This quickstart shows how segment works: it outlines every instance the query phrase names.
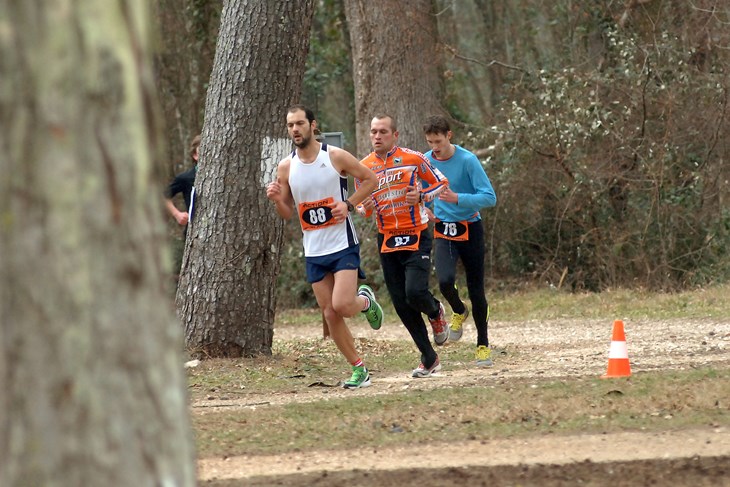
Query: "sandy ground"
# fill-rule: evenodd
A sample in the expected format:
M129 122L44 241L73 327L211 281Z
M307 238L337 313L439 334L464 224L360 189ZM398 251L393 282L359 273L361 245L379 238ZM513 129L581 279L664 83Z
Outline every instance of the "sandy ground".
M404 447L379 449L360 459L358 468L365 471L379 470L463 468L474 466L484 466L546 464L558 465L590 461L595 463L661 459L690 458L700 456L730 456L730 428L709 428L646 434L638 433L624 433L597 435L554 436L515 440L500 440L434 444L430 451L413 456L413 448ZM199 464L199 477L203 480L214 479L237 479L256 476L301 474L328 471L339 471L352 469L351 452L329 451L315 454L311 452L282 455L229 457L225 459L204 459ZM460 452L445 459L443 454L446 450Z

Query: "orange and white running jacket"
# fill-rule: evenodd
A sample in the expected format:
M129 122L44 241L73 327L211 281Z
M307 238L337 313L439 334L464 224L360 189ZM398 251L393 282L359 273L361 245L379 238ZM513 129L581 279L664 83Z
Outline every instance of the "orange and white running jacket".
M432 166L429 160L422 153L412 150L395 146L388 154L385 161L373 151L360 162L375 172L378 179L378 188L370 195L375 204L376 219L379 231L383 233L398 230L421 230L427 227L428 221L423 202L431 201L448 186L448 181L440 171ZM410 205L405 202L406 186L415 186L422 194L422 202L416 205ZM428 188L424 191L420 180L428 181ZM373 212L359 208L367 217ZM359 187L359 180L354 183Z

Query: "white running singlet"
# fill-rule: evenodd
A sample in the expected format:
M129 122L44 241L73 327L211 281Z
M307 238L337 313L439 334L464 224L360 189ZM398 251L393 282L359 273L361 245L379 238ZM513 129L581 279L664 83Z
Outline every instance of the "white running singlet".
M340 175L332 165L326 144L322 143L318 157L311 163L303 163L294 151L291 156L289 183L295 203L295 207L303 233L303 244L305 257L317 257L332 254L353 246L359 243L354 225L350 213L343 222L336 223L331 213L331 208L334 203L344 201L348 195L348 178Z

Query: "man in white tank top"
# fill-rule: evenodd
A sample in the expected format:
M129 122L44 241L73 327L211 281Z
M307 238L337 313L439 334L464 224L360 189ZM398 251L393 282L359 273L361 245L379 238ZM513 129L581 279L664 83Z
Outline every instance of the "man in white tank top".
M318 142L313 136L317 123L311 110L301 105L295 105L289 108L286 118L288 133L297 149L278 164L276 180L267 186L267 197L274 202L278 213L285 220L296 214L302 227L307 276L333 339L338 348L352 366L352 376L342 386L351 389L370 386L369 374L355 347L354 340L343 318L363 312L373 329L379 329L383 318L382 309L375 299L372 289L366 285L356 286L360 268L359 241L350 213L376 189L377 181L376 175L347 151ZM348 174L359 181L359 188L348 198Z

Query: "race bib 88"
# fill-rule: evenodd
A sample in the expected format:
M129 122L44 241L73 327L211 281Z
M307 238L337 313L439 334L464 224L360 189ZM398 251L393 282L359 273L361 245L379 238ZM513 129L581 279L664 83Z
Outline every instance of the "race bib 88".
M337 223L332 214L332 208L335 203L334 198L330 197L314 202L304 202L299 204L299 216L302 228L305 231L318 230L333 225Z

